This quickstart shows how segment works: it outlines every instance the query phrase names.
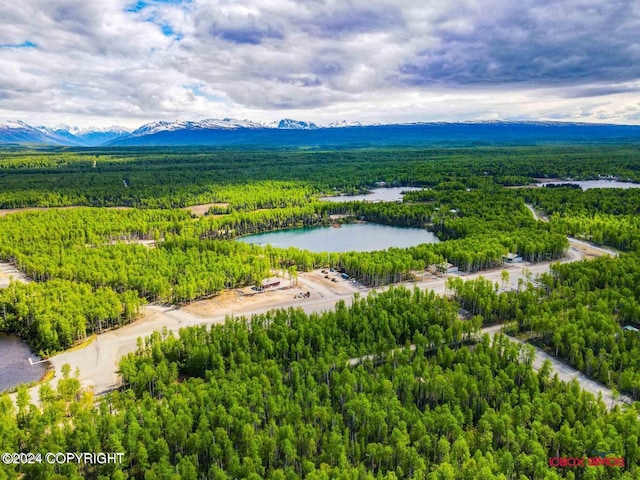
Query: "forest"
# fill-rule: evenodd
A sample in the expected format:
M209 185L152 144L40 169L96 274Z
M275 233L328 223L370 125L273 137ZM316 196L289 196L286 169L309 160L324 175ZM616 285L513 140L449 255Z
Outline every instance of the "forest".
M350 308L339 304L334 311L307 316L300 310L276 311L263 315L231 320L223 325L182 329L177 337L159 331L120 363L124 390L108 395L95 410L91 393L82 391L70 371L54 390L44 387L40 394L42 409L29 407L25 390L19 391L17 407L2 397L0 450L18 451L21 444L33 451L125 451L123 463L95 466L36 464L5 468L4 478L17 478L18 471L30 478L183 478L365 478L490 479L525 478L637 478L640 426L636 410L608 412L603 403L582 391L576 382L565 386L545 370L533 371L531 352L498 335L493 343L485 335L471 350L463 341L476 336L478 324L458 321L456 303L418 290L396 289L357 300ZM556 469L548 467L549 456L588 456L592 450L611 451L625 459L625 468ZM366 361L347 367L347 359L377 352L381 361ZM417 348L387 356L388 348L411 343Z
M398 204L337 203L310 201L303 206L243 211L194 218L185 210L82 208L24 212L0 217L0 260L14 264L37 283L31 289L46 289L52 280L62 280L91 286L95 290L107 288L119 295L127 295L122 310L135 310L130 304L136 297L139 301L183 303L215 295L226 289L259 284L275 270L307 271L319 267L338 268L366 285L375 287L406 280L431 265L450 262L469 272L502 266L503 256L512 250L528 261L535 262L560 258L568 247L565 235L551 231L549 225L534 221L522 200L509 190L493 186L468 192L434 188L436 197L433 201ZM329 255L298 250L255 246L233 241L237 236L296 226L329 225L331 214L347 214L349 218L395 225L407 225L432 229L444 241L403 249L391 249L381 252L351 252ZM41 315L35 325L48 324L35 329L31 311L0 295L5 314L0 320L6 329L20 334L36 348L47 354L67 348L94 331L95 321L81 314L69 319L71 336L60 322L53 322ZM481 198L493 196L495 201L481 202ZM456 214L448 213L455 204Z
M295 273L333 267L371 288L407 281L431 266L449 262L465 273L499 270L509 252L530 263L561 260L570 248L568 236L620 250L620 256L552 265L550 272L509 289L483 278L450 277L446 296L400 287L356 297L350 306L340 302L330 312L307 314L300 309L278 310L248 318L230 318L222 325L155 332L119 362L121 388L98 399L81 387L76 373L63 368L57 386L42 385L37 406L32 404L26 389L19 389L16 403L0 393L0 452L97 451L125 453L121 465L0 465L0 480L24 478L61 479L287 478L568 479L639 478L639 404L611 409L574 382L563 384L547 364L535 371L531 343L618 392L640 401L640 335L626 327L640 327L640 189L538 188L538 178L640 180L640 150L636 145L560 146L308 151L243 151L231 149L65 149L0 151L0 209L41 208L26 211L0 210L0 261L12 264L33 281L0 289L0 330L17 334L44 356L76 346L92 335L132 323L147 302L182 305L245 286L258 285L276 271ZM319 253L236 242L239 236L282 229L359 221L430 229L441 242L372 252ZM402 202L321 202L321 196L363 192L383 183L387 186L418 186L426 189L405 194ZM590 457L593 451L609 451L626 462L624 468L557 468L549 465L549 457ZM521 347L502 335L480 335L481 327L509 324L508 334L526 342ZM458 318L461 307L471 314L465 321ZM204 215L187 207L203 204ZM536 221L529 208L549 221Z
M539 285L516 291L499 292L491 282L481 279L465 282L458 278L450 279L449 287L454 293L453 298L474 314L480 315L485 324L513 321L515 331L534 344L542 346L555 356L563 358L571 365L604 384L612 387L636 400L640 400L640 334L622 327L640 327L640 255L633 253L612 259L604 257L590 261L554 265L551 274L540 279Z
M173 148L151 148L0 150L0 208L69 206L125 206L143 208L171 208L218 202L229 202L232 208L242 208L245 202L249 206L257 202L264 206L297 205L308 193L340 191L344 193L360 192L378 182L403 186L429 186L458 181L472 189L486 180L499 185L525 185L539 178L593 179L612 176L625 181L640 181L638 162L639 151L636 145L572 146L542 146L409 149L297 150L266 151L233 149ZM255 189L251 186L269 181L291 185L286 193L267 188Z

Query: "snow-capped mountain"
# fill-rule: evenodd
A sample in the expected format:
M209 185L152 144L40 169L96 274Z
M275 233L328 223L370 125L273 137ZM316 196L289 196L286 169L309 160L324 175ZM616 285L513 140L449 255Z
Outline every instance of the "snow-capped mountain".
M417 122L401 124L386 124L364 125L342 121L320 126L312 122L289 119L283 119L269 124L227 119L210 119L201 121L155 122L145 125L128 135L113 141L108 145L129 146L231 146L258 148L314 148L337 147L408 146L511 144L528 145L546 143L588 143L596 141L626 141L630 138L638 138L640 127L574 124L560 124L550 127L548 122Z
M54 131L65 131L75 136L80 138L98 133L104 133L122 135L131 133L131 129L125 127L113 125L108 127L82 127L63 125L59 125L53 128Z
M332 122L326 125L325 128L338 128L357 127L361 127L362 125L361 123L356 121L354 122L348 122L345 120L344 120L336 122Z
M640 142L640 126L568 123L563 122L499 121L458 122L454 123L440 122L393 124L376 124L362 125L357 122L342 121L321 125L306 121L285 119L270 123L224 118L195 121L157 121L146 124L133 131L120 127L94 128L81 128L65 126L50 127L34 127L20 121L10 121L0 125L0 144L23 144L60 145L81 147L100 146L216 146L262 148L302 148L396 146L473 145L497 144L528 145L555 143L591 143Z
M241 135L252 131L273 130L313 130L322 128L311 122L288 119L283 119L275 122L265 123L230 118L216 119L211 118L199 121L176 121L172 122L162 121L151 122L140 127L124 137L115 140L110 144L145 144L152 145L177 144L200 144L217 143L217 137L226 135L226 133L237 132L238 139Z
M320 128L317 125L311 122L294 120L290 119L283 119L276 123L274 128L292 130L308 130Z
M37 128L29 125L21 121L8 121L0 125L0 143L36 144L59 145L75 145L76 143L68 139L57 134L52 130L45 127Z
M97 146L111 144L118 144L120 140L126 140L126 143L141 143L131 139L139 139L160 135L165 136L171 132L175 132L170 143L175 139L180 143L188 143L192 141L198 144L207 143L206 139L207 133L253 130L273 129L292 130L311 130L321 128L311 122L286 119L271 123L265 123L229 118L218 119L210 118L199 121L157 121L146 124L132 131L124 127L116 126L97 128L93 127L83 128L65 125L61 125L51 128L44 126L34 127L20 121L10 121L0 125L0 143L39 144L75 146Z
M162 132L185 130L231 130L249 128L253 129L260 128L267 128L263 124L246 120L240 120L228 118L222 119L207 119L200 121L177 121L173 122L161 121L152 122L144 125L130 133L130 137L136 137L155 134Z
M53 132L58 135L67 139L73 144L84 146L98 146L125 136L131 133L131 130L125 127L118 126L102 127L88 127L86 128L72 127L65 125L54 127ZM47 127L37 127L44 130Z
M203 128L215 128L232 129L249 128L254 129L259 128L263 128L266 126L261 123L248 120L239 120L231 118L225 118L221 120L215 119L207 119L197 123Z

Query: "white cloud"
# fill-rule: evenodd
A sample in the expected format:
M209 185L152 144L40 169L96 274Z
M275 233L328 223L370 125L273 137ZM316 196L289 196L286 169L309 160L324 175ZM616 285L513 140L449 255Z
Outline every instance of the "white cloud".
M234 116L268 121L287 116L322 122L342 119L366 121L470 120L491 118L554 119L640 123L640 106L636 100L640 77L639 12L636 2L624 0L569 0L561 2L452 0L448 2L408 0L283 1L273 0L143 1L24 0L0 5L0 118L19 118L31 123L126 124L133 127L148 120Z

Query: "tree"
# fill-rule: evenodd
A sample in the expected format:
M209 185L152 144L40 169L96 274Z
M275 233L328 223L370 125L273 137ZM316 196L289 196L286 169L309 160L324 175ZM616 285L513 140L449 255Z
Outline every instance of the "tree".
M503 290L509 281L509 272L505 270L502 270L501 275L502 285Z

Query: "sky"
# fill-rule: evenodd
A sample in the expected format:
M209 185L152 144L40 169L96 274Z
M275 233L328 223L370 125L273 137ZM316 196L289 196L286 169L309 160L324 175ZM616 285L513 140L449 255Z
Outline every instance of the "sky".
M547 120L628 124L640 124L640 1L634 0L239 0L16 0L0 2L0 121L21 120L34 125L122 126L135 127L154 120L192 120L227 117L267 122L289 117L323 124L342 120L366 123L497 120Z

